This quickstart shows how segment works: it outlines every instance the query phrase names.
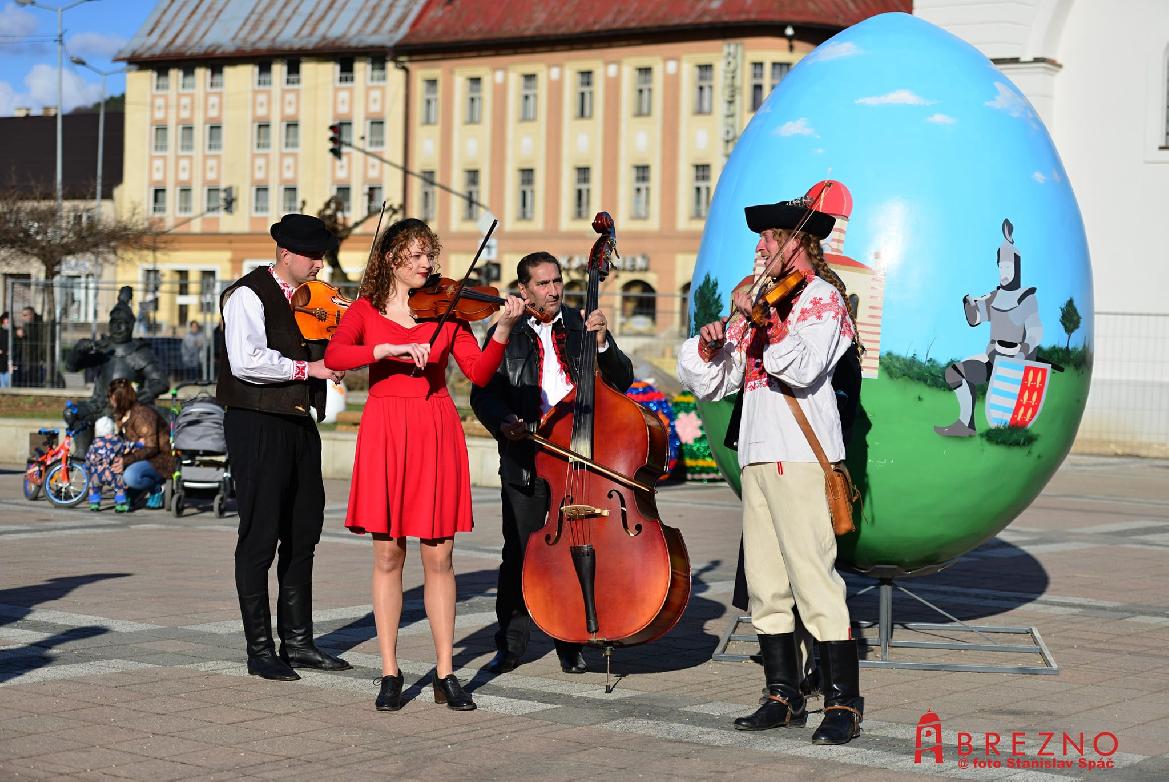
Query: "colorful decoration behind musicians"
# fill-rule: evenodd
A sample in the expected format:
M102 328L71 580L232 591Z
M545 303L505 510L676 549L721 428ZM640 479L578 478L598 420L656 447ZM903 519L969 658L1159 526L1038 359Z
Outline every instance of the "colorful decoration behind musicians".
M848 466L866 496L857 532L839 540L839 561L864 571L881 565L901 574L951 561L998 532L1035 498L1070 449L1088 395L1092 345L1092 289L1087 247L1076 201L1061 161L1040 119L1019 90L975 48L924 21L904 13L875 16L834 36L801 61L771 94L741 135L720 177L694 271L693 323L710 322L702 313L729 311L729 292L752 268L751 249L757 238L742 225L742 208L773 199L776 192L817 194L823 180L835 181L821 207L837 221L823 245L825 258L859 300L856 321L864 347L861 411L848 450ZM986 374L994 400L986 409L1010 408L980 427L970 416L986 386L954 376L986 336L996 341L1006 322L1022 353L998 355ZM993 313L974 330L959 304L966 295L991 288L996 245L1007 258L1023 257L995 299L1006 303L1018 283L1016 307ZM722 446L732 402L698 404L715 457L732 486L739 487L734 454ZM956 419L975 436L939 436L934 430ZM995 492L971 491L971 487L991 485Z

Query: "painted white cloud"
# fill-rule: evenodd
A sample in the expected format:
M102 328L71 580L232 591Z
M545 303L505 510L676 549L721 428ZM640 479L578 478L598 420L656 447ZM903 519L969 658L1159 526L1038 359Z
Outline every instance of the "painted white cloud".
M1041 185L1047 181L1047 177L1043 173L1039 171L1035 171L1032 175L1032 179Z
M863 97L856 100L856 104L867 105L932 105L935 101L928 100L907 89L900 89L883 95Z
M836 43L827 43L818 47L814 52L809 55L808 59L821 60L830 60L854 56L864 53L854 42L838 42Z
M122 36L91 32L85 32L68 37L66 46L69 53L86 58L99 58L105 60L111 60L118 51L127 43L128 39Z
M25 78L29 102L34 106L57 106L57 68L39 63L33 67ZM65 113L79 106L89 105L99 101L101 97L101 89L99 84L86 82L81 76L67 68L63 73L62 86L62 101Z
M997 93L995 97L984 104L989 107L1007 112L1011 117L1021 117L1032 113L1029 105L1025 98L1005 84L1000 82L994 82Z
M926 121L932 123L946 125L957 124L957 119L948 115L940 113L936 113L926 118Z
M800 135L817 137L818 135L813 128L809 125L806 117L802 117L796 120L786 122L776 129L775 135L787 137L791 136Z

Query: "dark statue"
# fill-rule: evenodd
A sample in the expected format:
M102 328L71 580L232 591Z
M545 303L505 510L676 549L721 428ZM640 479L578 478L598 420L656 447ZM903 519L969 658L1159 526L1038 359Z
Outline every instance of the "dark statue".
M80 339L65 359L66 370L74 372L90 368L98 368L91 397L76 404L76 412L66 409L65 422L75 433L75 447L83 454L92 438L93 424L99 417L110 414L108 402L108 387L113 379L126 378L136 383L138 400L148 405L169 389L169 380L153 351L146 342L131 337L136 318L130 305L133 292L131 287L125 286L119 290L117 303L111 311L108 327L109 333L96 341L89 339Z

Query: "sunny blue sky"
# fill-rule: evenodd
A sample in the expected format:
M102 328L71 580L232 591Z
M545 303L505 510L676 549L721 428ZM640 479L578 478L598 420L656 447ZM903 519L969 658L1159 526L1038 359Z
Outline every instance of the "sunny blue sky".
M29 107L38 113L42 107L57 105L56 50L57 13L40 7L22 6L11 0L0 0L0 116L11 116L17 107ZM98 102L101 92L100 77L92 71L69 63L69 55L79 56L100 70L109 71L123 66L111 58L134 34L155 5L155 0L91 0L68 10L62 16L66 50L63 84L63 101L65 110ZM106 79L110 95L124 92L125 77L120 74ZM53 8L70 4L74 0L38 0L41 5Z

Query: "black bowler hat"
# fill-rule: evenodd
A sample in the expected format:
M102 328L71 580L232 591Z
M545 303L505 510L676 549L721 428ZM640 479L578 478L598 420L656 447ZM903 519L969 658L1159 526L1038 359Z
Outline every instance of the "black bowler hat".
M836 218L826 213L815 210L811 200L806 197L778 203L749 206L744 209L747 225L753 233L760 233L767 229L785 229L794 230L806 218L801 230L821 240L827 239L834 226Z
M331 250L335 250L339 244L337 237L330 231L322 220L314 216L296 213L290 213L283 216L280 221L271 226L270 233L278 246L298 254L307 256L322 255Z

